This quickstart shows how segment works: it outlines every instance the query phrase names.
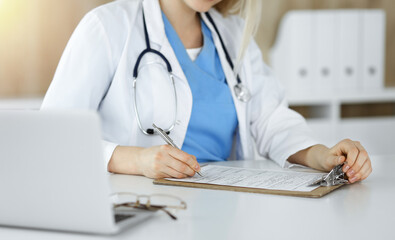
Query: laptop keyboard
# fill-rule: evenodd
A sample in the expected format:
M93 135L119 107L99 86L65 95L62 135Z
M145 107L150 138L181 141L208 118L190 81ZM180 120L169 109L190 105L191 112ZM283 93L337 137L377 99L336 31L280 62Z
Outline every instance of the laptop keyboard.
M130 218L135 217L135 215L134 214L130 215L122 214L115 214L115 222L118 223L122 221Z

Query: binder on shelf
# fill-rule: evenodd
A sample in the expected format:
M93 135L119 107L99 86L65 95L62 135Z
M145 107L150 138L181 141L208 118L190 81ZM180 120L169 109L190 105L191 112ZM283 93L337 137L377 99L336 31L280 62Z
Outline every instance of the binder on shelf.
M279 31L278 29L277 39L273 46L270 50L270 64L273 70L273 73L278 80L283 86L288 94L292 94L293 93L292 89L292 85L290 83L291 76L290 71L290 60L288 56L290 51L291 51L291 47L289 43L291 38L290 29L291 29L290 22L291 14L287 13L284 17L280 24Z
M289 41L290 47L290 51L289 55L290 61L290 67L289 69L291 77L291 87L294 92L304 95L305 93L309 93L314 87L312 68L312 23L313 15L311 11L299 11L297 12L293 12L289 19L290 29L291 32Z
M384 50L385 42L385 12L382 10L361 10L361 21L363 26L362 31L362 47L361 51L363 55L362 60L362 65L361 69L362 75L362 82L364 90L375 90L384 88L384 61L385 54Z
M332 10L324 10L320 11L315 11L313 17L313 43L312 47L313 57L313 73L312 75L315 87L318 91L326 93L331 93L333 88L334 83L336 76L335 67L335 50L336 30L337 26L335 24L335 12Z
M336 70L338 73L338 77L336 77L335 89L344 92L353 92L362 89L360 65L361 53L360 28L361 30L360 12L356 10L340 10L336 12L336 24L338 28L339 34L336 40L336 60Z

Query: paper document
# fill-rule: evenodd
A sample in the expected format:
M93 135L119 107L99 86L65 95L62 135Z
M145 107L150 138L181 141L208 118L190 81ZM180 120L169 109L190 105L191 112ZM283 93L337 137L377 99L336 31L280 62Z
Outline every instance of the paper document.
M184 179L177 179L169 178L166 180L175 181L221 185L228 186L241 187L265 189L278 190L295 191L308 192L313 190L320 186L307 186L311 183L323 177L326 173L312 173L288 171L280 171L260 169L253 169L229 167L212 165L208 165L201 168L202 177L198 175Z

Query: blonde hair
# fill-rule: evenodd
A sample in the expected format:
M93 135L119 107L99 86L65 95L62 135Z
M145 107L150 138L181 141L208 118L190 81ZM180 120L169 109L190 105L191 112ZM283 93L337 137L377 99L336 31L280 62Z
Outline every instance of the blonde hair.
M215 9L225 16L225 17L230 14L238 14L245 19L245 24L243 32L243 35L234 70L235 74L239 73L239 69L241 66L241 62L245 54L247 48L252 38L256 33L260 22L262 6L262 0L223 0L215 5Z

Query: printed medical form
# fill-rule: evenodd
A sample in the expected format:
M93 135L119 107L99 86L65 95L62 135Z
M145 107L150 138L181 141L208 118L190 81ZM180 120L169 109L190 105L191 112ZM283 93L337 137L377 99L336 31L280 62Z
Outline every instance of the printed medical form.
M293 191L308 192L313 190L320 186L307 186L311 183L323 177L326 173L312 173L306 172L284 171L280 171L260 169L252 169L231 167L208 165L201 168L201 172L203 177L196 175L193 177L182 179L167 178L167 180L174 181L209 184L253 188L263 189L280 190Z

